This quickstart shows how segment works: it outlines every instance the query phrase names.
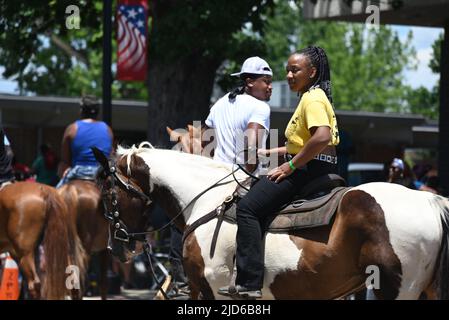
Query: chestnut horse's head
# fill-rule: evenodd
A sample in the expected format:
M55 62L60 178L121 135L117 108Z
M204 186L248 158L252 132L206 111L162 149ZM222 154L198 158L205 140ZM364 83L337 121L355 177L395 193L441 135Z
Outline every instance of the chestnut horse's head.
M143 161L139 161L138 157L133 156L129 158L125 157L118 157L114 160L108 160L100 150L93 148L94 154L101 167L97 175L97 183L102 193L102 197L105 210L105 217L110 222L109 247L113 255L123 262L129 261L131 257L141 252L136 252L136 241L145 241L145 233L151 225L150 214L152 206L152 201L150 197L149 174L149 169ZM132 177L127 173L132 172Z
M203 140L203 136L204 128L200 128L189 124L187 127L187 130L183 129L174 130L169 127L166 127L166 130L169 136L171 141L177 142L176 147L178 149L181 151L192 154L202 155L205 144Z

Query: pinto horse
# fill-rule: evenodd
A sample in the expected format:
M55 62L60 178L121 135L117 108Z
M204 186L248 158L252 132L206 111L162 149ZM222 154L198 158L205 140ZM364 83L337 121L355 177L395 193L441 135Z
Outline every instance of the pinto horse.
M107 297L107 271L109 259L109 253L107 249L108 233L108 223L104 216L104 208L101 201L101 195L99 189L93 181L85 180L71 180L58 189L58 193L64 198L69 209L70 215L77 228L78 235L86 252L86 263L88 266L88 261L92 254L98 253L100 270L99 277L99 289L101 297L104 301Z
M76 227L70 218L67 207L62 198L57 193L55 188L38 183L18 182L5 186L0 192L0 252L8 251L18 263L27 280L29 292L32 298L55 299L64 299L66 295L70 294L74 297L79 297L79 290L68 291L66 287L66 281L69 275L65 269L70 265L77 266L81 276L85 268L83 259L84 253L81 243L76 233ZM45 274L42 285L35 264L35 251L42 235L45 257Z
M264 299L336 299L347 296L364 288L371 267L377 267L380 285L373 290L378 299L418 299L423 292L427 297L443 299L449 298L448 241L449 201L445 198L426 192L411 190L399 185L386 183L367 183L346 191L339 202L337 210L329 225L285 233L267 233L263 239L265 251ZM137 221L141 219L141 211L127 209L130 189L143 193L153 201L158 202L180 227L192 225L222 203L236 189L236 182L230 176L231 166L203 157L171 150L154 149L149 143L143 143L139 146L128 149L118 148L117 157L111 167L107 159L97 151L96 156L107 174L97 180L100 185L114 195L116 213L113 227L122 234L113 241L113 247L120 247L127 257L132 256L132 235L140 231ZM230 284L233 273L237 225L223 220L216 245L215 255L209 256L212 238L217 222L216 218L200 225L185 238L183 250L184 268L189 280L192 298L215 299L217 288ZM236 180L243 180L246 176L236 171ZM213 183L227 176L229 177L210 189ZM127 181L128 188L122 188L123 181ZM111 205L111 199L107 197L103 200Z

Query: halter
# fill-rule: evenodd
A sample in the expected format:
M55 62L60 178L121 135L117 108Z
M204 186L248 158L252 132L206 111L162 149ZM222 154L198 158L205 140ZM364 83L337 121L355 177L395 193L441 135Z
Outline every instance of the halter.
M229 182L221 184L222 181L232 175L235 181L240 185L240 184L234 174L240 169L246 173L246 170L242 169L240 166L198 194L177 214L165 225L155 230L140 232L129 233L126 225L120 218L120 213L118 207L117 195L115 191L115 182L116 182L127 190L137 195L145 202L148 208L152 203L152 201L150 197L131 184L131 182L128 177L128 183L123 180L117 172L116 166L112 165L107 172L106 170L107 175L111 177L111 187L106 192L102 192L103 195L109 192L111 195L111 210L109 213L106 203L105 197L102 197L105 210L104 216L115 228L113 235L114 239L123 242L128 243L131 241L139 241L146 242L144 235L161 231L169 226L181 215L197 200L208 191L218 186L229 183Z
M104 214L105 218L115 227L113 234L114 239L123 243L129 243L132 241L140 241L144 243L144 250L148 258L153 277L166 300L171 300L162 288L162 284L158 281L153 268L151 259L152 253L151 244L146 240L145 235L159 231L164 229L170 225L193 203L208 191L220 185L230 183L228 182L220 184L225 179L232 175L236 182L243 187L235 176L235 171L241 170L253 177L252 175L245 170L242 166L238 165L238 168L234 169L228 174L201 192L196 196L173 218L166 224L159 229L142 232L129 233L126 225L120 218L120 213L118 207L117 195L115 191L116 182L127 190L135 194L143 200L148 208L152 203L151 198L134 186L128 178L128 182L124 181L117 172L116 165L109 166L109 170L105 170L107 175L111 177L111 185L109 189L104 192L102 187L102 195L107 194L108 190L111 195L111 210L109 213L105 198L106 197L102 196L103 204L105 209ZM109 243L111 235L109 232Z
M107 173L112 179L111 180L110 195L111 193L111 210L109 213L104 196L103 199L103 203L105 210L104 215L106 219L112 223L115 229L113 235L114 239L119 241L128 243L132 240L136 240L143 241L142 237L140 237L146 233L128 233L128 229L124 222L120 218L120 213L118 207L117 195L115 191L115 182L116 182L127 190L135 194L142 199L148 208L152 203L152 199L144 193L131 184L131 182L128 177L128 182L124 181L117 172L115 165L112 165Z

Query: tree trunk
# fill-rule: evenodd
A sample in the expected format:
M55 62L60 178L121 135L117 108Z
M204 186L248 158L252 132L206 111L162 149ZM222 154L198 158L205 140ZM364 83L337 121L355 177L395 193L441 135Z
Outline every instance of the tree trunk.
M221 59L204 59L200 53L183 56L170 63L159 63L156 61L150 61L148 85L149 89L148 118L147 138L154 146L167 147L171 144L165 129L166 125L172 128L185 128L187 124L195 120L204 121L208 113L210 105L210 97L212 92L216 71L221 62Z

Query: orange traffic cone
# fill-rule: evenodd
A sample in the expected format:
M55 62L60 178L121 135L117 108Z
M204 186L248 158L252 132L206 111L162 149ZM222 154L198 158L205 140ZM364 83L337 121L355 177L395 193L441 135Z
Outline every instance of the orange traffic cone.
M11 258L9 254L6 256L6 260L3 272L0 289L0 300L18 300L20 292L19 285L19 271L18 266L15 261Z

